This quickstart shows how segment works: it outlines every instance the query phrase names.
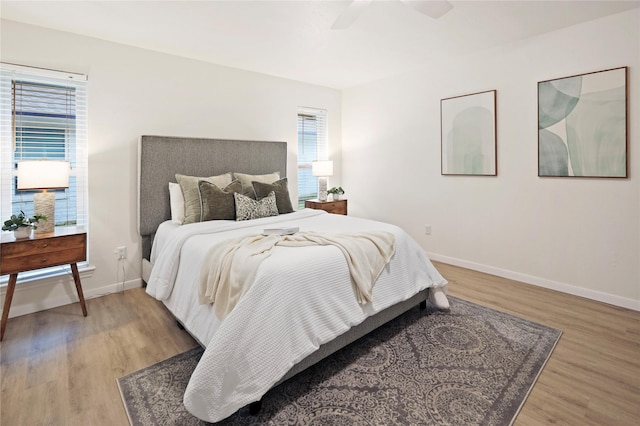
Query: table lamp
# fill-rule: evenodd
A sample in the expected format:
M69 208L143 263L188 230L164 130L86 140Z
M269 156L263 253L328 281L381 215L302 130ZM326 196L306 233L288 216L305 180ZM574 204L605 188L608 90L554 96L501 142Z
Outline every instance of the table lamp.
M39 223L37 228L33 233L40 234L53 232L55 224L55 193L47 190L61 189L68 188L69 184L70 165L68 161L64 161L41 159L43 160L27 160L18 162L18 171L17 190L43 190L41 192L34 194L34 214L45 215L47 219Z
M319 201L323 202L327 201L327 177L333 175L333 162L329 160L318 160L312 162L312 175L318 177L318 195Z

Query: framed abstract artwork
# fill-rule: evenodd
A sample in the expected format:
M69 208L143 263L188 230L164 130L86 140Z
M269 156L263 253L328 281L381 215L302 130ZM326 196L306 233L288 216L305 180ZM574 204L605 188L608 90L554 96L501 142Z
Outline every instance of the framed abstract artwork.
M612 69L540 82L538 84L538 176L571 177L627 177L627 67Z
M448 98L441 100L441 175L474 175L497 176L496 123L496 90Z

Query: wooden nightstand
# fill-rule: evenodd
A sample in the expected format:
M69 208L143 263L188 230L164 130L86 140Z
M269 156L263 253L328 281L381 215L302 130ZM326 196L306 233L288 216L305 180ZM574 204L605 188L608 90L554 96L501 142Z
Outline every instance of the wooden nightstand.
M0 241L0 275L10 274L0 326L0 342L3 338L17 279L17 273L38 269L66 264L70 264L72 273L82 309L83 315L87 317L87 312L79 275L76 263L86 260L87 234L83 227L56 227L54 232L45 234L34 234L29 238L16 240L12 234L5 233Z
M305 200L305 208L308 208L324 210L330 213L336 214L347 215L347 199L335 201L327 201L323 202L316 199L314 200Z

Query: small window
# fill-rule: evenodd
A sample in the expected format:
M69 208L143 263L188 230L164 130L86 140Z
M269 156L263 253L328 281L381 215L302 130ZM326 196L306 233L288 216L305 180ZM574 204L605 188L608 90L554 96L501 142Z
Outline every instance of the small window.
M304 208L304 204L305 200L314 199L318 197L318 184L317 177L312 175L312 162L315 160L328 160L327 129L327 114L325 110L306 108L299 108L297 125L298 133L298 208Z

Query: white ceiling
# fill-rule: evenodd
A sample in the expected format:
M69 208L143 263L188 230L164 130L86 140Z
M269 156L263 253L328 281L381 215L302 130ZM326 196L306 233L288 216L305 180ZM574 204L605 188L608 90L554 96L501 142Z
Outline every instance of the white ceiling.
M214 63L340 89L365 83L482 49L486 49L612 14L640 7L640 1L452 1L453 9L437 20L425 16L397 0L374 1L347 30L330 30L331 24L351 2L329 0L301 1L156 1L152 0L122 1L2 1L0 5L0 18L8 19Z

